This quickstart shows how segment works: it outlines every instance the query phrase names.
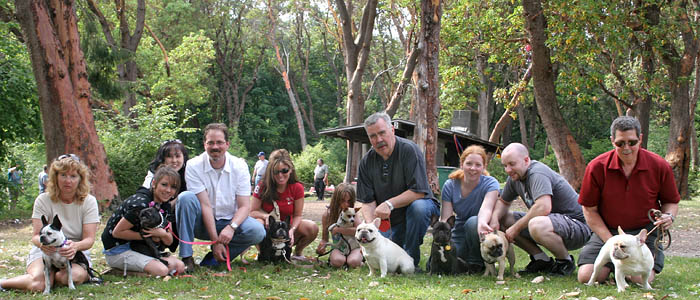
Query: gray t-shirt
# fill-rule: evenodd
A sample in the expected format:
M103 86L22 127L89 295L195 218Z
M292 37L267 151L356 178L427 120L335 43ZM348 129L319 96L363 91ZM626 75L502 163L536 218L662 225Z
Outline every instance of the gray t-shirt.
M328 167L326 164L320 165L322 166L317 165L314 170L314 179L323 179L329 171Z
M585 222L581 206L578 202L578 194L561 175L555 172L546 165L535 160L532 160L526 172L525 178L521 181L515 181L508 177L502 195L502 199L507 202L512 202L518 195L522 198L528 209L533 205L535 200L544 195L550 195L552 204L551 213L559 213L581 221Z
M377 205L408 190L419 193L425 193L425 198L432 198L435 203L439 205L433 195L428 183L424 155L417 145L411 141L397 136L393 152L386 162L373 148L365 154L360 163L357 184L357 201L364 203L376 202ZM392 211L390 218L392 226L405 222L406 206Z

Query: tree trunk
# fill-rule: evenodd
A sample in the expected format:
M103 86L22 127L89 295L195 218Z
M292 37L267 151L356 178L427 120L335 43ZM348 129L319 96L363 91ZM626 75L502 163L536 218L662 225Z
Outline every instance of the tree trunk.
M532 77L532 64L530 64L523 77L518 83L519 87L515 92L509 103L508 107L506 109L495 125L488 140L492 143L499 143L502 135L506 127L509 126L512 121L512 117L510 116L514 108L518 106L520 102L520 96L527 86L529 82ZM505 146L505 141L503 143Z
M414 76L417 82L418 102L416 118L416 125L414 131L414 139L419 148L424 151L428 181L434 194L438 194L440 190L436 165L438 119L440 110L439 96L440 92L439 69L440 34L442 11L442 0L421 0L421 28L418 36L419 44L425 45L425 50L419 55L417 67Z
M532 48L533 79L535 98L541 119L556 156L561 174L577 191L580 187L585 169L585 163L579 147L565 122L559 109L555 91L554 76L549 50L546 45L546 20L539 0L523 0L524 14L527 30L530 34L530 41Z
M418 43L411 52L408 56L406 64L401 79L398 84L386 108L386 113L393 118L394 115L398 109L407 89L419 57L423 49L424 45Z
M475 59L481 87L479 90L479 94L477 98L478 108L478 134L481 139L489 139L489 127L490 123L489 116L490 118L489 109L490 109L493 90L493 83L487 74L488 64L488 54L482 53L478 53Z
M342 43L342 49L344 58L348 90L347 101L347 121L346 125L355 125L363 123L365 98L362 92L362 80L369 58L378 0L368 0L363 10L360 26L358 27L354 26L352 15L352 1L346 2L342 0L336 0L336 8L341 21ZM361 148L358 144L348 149L345 182L349 182L356 177L361 154Z
M519 129L521 137L521 143L524 145L529 145L528 134L528 130L526 122L526 113L527 109L524 107L525 106L521 104L516 107L517 115L519 123Z
M26 40L34 73L36 79L43 122L43 130L45 139L47 165L60 155L67 153L76 153L91 171L92 194L96 197L103 211L112 201L119 202L119 195L112 171L108 166L106 152L97 135L90 106L91 95L84 58L79 43L78 29L73 0L34 1L16 0L17 16Z
M292 89L291 82L289 78L289 55L285 52L285 61L283 61L276 39L276 23L277 17L276 13L273 13L272 3L269 0L268 5L270 26L271 26L268 38L270 42L275 50L276 58L278 65L278 70L281 75L284 82L286 91L297 122L297 128L299 132L299 136L302 150L306 147L307 143L304 123L301 114L294 91Z
M688 180L690 161L690 131L689 127L694 125L691 121L689 108L690 104L689 94L690 90L690 82L686 79L693 74L698 50L698 42L688 18L687 9L687 1L680 1L673 14L682 29L680 33L683 44L683 53L679 53L674 44L668 42L663 45L662 59L668 70L668 79L671 96L671 106L669 132L666 159L672 167L678 190L683 199L688 198Z

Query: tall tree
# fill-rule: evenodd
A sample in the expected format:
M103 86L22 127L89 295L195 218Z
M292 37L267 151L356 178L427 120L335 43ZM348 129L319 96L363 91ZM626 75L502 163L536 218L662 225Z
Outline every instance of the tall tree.
M418 146L424 151L428 180L433 192L438 193L440 188L438 183L436 163L438 119L440 112L440 104L439 99L440 91L439 68L440 32L442 13L442 0L421 0L421 28L418 36L419 44L424 44L425 50L419 55L417 68L414 74L414 80L417 84L417 96L418 107L416 122L416 126L414 130L414 139Z
M289 62L289 53L285 50L281 55L276 35L276 25L278 16L273 7L272 1L268 1L268 13L270 24L270 30L268 34L268 38L274 49L277 64L276 68L282 77L285 84L285 88L297 122L297 127L302 149L306 147L307 143L304 123L301 114L296 95L292 88L292 84L289 77L289 71L290 67Z
M530 34L530 43L532 47L532 74L536 104L543 124L556 156L560 172L575 189L579 190L585 169L585 163L579 147L561 114L556 96L554 81L554 73L550 56L550 51L546 44L547 37L546 32L547 24L540 0L522 0L526 28Z
M122 108L124 115L130 115L130 110L136 103L136 94L133 86L136 82L138 78L138 67L133 57L140 43L143 32L145 22L146 10L145 0L138 0L136 12L136 19L133 25L133 34L130 29L128 8L125 0L114 0L114 10L119 21L119 33L120 39L118 45L112 34L112 25L107 19L93 0L88 0L88 4L91 11L97 16L102 28L106 40L114 52L127 51L131 56L122 64L117 67L120 81L124 82L127 86L132 85L130 88L126 89L126 96Z
M97 136L90 105L91 95L84 58L80 46L74 4L72 0L56 1L32 1L16 0L17 16L22 28L29 51L38 91L46 147L47 163L63 153L76 153L91 170L92 193L97 199L103 208L109 206L110 202L119 198L116 184L111 170L108 165L105 151Z
M358 28L353 20L353 12L354 8L352 0L336 0L336 7L340 22L338 25L341 27L342 35L342 50L344 57L348 93L347 96L347 125L355 125L363 123L365 98L362 92L362 81L369 58L378 0L368 0L363 10L361 21ZM354 143L348 142L348 150L346 164L346 173L345 182L351 182L356 176L361 154L361 147L359 143Z

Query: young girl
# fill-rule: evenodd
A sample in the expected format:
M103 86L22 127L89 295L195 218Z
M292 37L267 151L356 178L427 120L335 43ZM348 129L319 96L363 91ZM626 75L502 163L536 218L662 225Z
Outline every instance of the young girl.
M110 267L121 269L125 268L130 271L145 272L152 275L163 276L176 272L182 274L185 270L184 263L174 256L165 257L161 258L168 262L167 266L155 258L132 250L135 243L144 243L139 233L140 229L139 214L141 210L152 205L159 205L166 221L170 210L170 201L176 196L180 186L180 177L178 173L168 166L161 166L154 175L150 189L140 189L133 195L124 201L119 208L108 221L102 235L105 256L107 263ZM178 244L170 232L163 228L145 229L146 236L150 236L160 248L168 247L173 252Z
M317 254L321 255L325 254L326 248L328 245L328 229L330 225L336 223L342 211L348 208L354 208L356 197L355 188L351 185L343 183L337 186L332 196L330 205L322 217L322 229L323 227L322 239L316 250ZM341 249L333 248L330 254L329 262L332 267L341 267L346 264L351 268L358 267L362 264L362 257L361 250L359 247L351 250L346 257ZM351 228L343 228L335 227L331 232L335 244L337 244L342 235L354 235L357 225L360 223L359 218L355 218L355 225Z

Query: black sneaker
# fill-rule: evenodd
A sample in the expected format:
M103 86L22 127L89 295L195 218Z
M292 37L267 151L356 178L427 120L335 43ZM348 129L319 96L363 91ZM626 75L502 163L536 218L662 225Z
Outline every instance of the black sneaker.
M520 275L529 274L544 272L550 272L555 263L554 259L550 258L549 261L537 260L530 256L531 260L526 267L526 268L518 272Z
M471 264L467 264L467 274L474 274L476 275L483 274L486 266L478 264L473 264L469 263Z
M570 260L564 260L556 259L550 271L549 270L549 274L553 275L562 276L567 276L573 273L573 272L576 268L576 265L575 265L573 256L570 255Z
M191 273L193 272L195 268L195 264L194 259L191 255L190 257L186 257L182 258L182 260L185 265L185 273Z

